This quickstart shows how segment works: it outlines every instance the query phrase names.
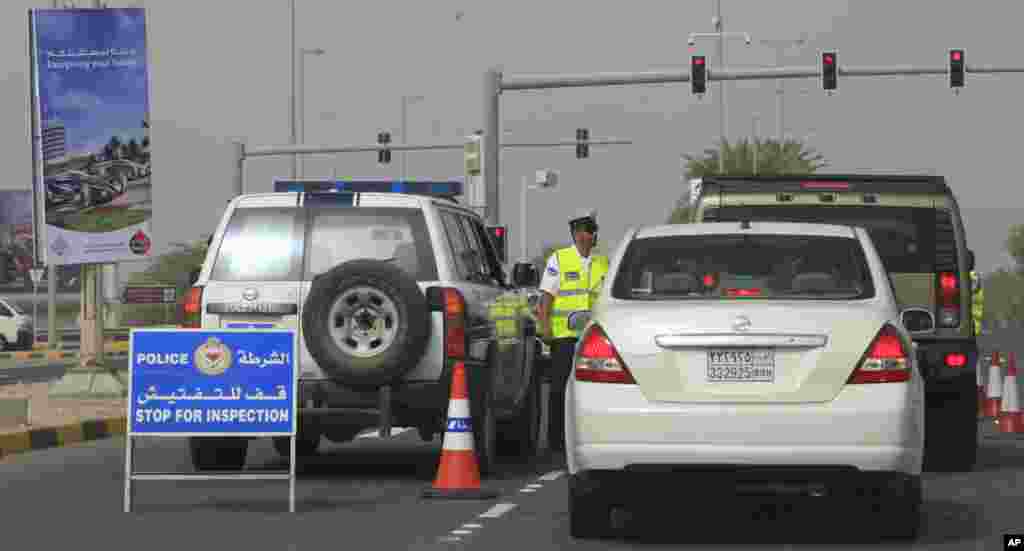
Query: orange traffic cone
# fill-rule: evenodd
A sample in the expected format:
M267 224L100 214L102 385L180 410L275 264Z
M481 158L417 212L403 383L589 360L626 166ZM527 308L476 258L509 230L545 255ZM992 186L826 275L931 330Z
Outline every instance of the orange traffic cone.
M985 403L985 417L994 419L998 418L1001 409L1002 387L1002 382L1000 360L999 356L994 354L992 363L989 372Z
M479 469L474 448L470 409L464 363L459 360L454 367L446 431L444 436L442 454L438 471L433 486L423 491L423 497L428 498L472 499L491 499L498 496L498 492L481 488Z
M978 420L985 418L985 405L986 391L985 393L986 384L985 378L986 369L989 369L993 362L997 361L998 356L998 352L994 352L988 356L988 366L982 365L983 362L979 362L979 366L976 370L976 376L978 400L977 415Z
M1000 432L1009 433L1024 432L1024 427L1019 400L1019 388L1017 382L1016 355L1011 351L1008 356L1008 364L1007 373L1003 385L1003 396L1000 416L998 420Z

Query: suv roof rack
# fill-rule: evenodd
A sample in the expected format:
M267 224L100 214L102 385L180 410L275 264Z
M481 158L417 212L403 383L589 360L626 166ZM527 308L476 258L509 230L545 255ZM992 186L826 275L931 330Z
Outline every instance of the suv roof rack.
M809 174L805 175L760 176L720 176L712 175L703 177L700 181L703 193L713 186L724 192L789 192L812 191L850 191L876 193L897 190L901 192L926 192L947 194L952 193L943 176L925 175L846 174Z

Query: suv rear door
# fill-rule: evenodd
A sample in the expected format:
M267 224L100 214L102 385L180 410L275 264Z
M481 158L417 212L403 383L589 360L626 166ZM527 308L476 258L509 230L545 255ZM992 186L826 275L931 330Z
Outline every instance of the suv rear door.
M334 193L330 194L307 194L304 198L303 209L307 218L301 281L300 308L304 305L316 276L348 261L359 259L373 259L384 260L394 257L396 263L417 281L421 289L436 284L439 278L432 241L421 209L417 206L352 206L359 194ZM440 339L434 338L429 342L421 362L403 377L407 381L435 381L443 370L444 354ZM308 377L323 378L323 373L309 352L300 333L301 364ZM433 335L443 335L441 315L434 315Z
M282 194L281 196L244 198L231 213L216 251L211 251L215 256L203 294L205 306L203 327L238 328L285 328L299 330L301 325L299 283L302 267L301 262L305 229L305 217L292 194Z

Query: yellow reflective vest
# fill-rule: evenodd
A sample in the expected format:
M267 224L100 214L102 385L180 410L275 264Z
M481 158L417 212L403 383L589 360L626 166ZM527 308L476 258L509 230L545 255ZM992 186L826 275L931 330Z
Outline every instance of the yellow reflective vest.
M559 291L552 304L551 321L551 333L553 338L579 337L579 331L570 329L568 323L570 314L579 311L588 311L592 309L602 282L608 270L608 257L591 253L590 270L584 270L582 261L574 245L556 251L559 268Z
M489 318L495 325L496 335L501 343L506 339L514 339L520 336L520 321L525 314L524 310L527 308L526 297L514 292L501 294L489 307Z

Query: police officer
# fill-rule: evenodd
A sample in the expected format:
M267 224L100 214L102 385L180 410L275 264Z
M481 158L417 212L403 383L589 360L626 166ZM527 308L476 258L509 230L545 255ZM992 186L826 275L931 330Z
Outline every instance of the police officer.
M539 287L543 292L538 313L541 321L541 328L551 350L549 418L548 440L552 451L565 451L565 395L568 378L572 370L572 363L576 341L579 337L580 328L569 325L572 312L585 312L591 310L595 294L608 270L608 257L591 253L597 241L598 224L595 211L591 210L579 213L568 222L574 245L556 250L549 259Z

